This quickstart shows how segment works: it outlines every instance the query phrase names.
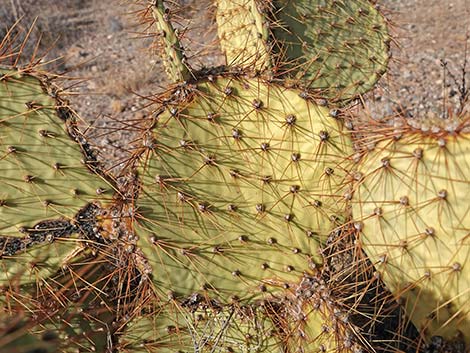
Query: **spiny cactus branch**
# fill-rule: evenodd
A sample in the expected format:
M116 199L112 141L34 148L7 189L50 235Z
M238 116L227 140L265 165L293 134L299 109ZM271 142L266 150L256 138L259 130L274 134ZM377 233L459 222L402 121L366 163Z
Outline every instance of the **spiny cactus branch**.
M173 82L184 82L190 80L192 76L191 71L187 63L187 60L184 53L184 49L181 45L177 31L173 27L171 20L171 14L169 10L165 8L163 0L153 0L151 6L152 14L155 20L156 27L160 32L164 46L164 51L162 55L167 72L168 75Z
M226 56L226 61L229 66L236 66L263 71L271 67L271 63L269 39L269 26L268 21L264 14L266 5L258 0L216 0L217 9L216 18L218 26L218 33L222 49Z

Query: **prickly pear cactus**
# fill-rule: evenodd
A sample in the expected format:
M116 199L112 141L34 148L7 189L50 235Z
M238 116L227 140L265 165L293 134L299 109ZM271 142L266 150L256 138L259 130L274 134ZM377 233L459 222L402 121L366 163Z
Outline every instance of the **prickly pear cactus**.
M254 67L258 70L262 70L270 67L270 60L268 20L264 15L262 10L263 4L256 0L237 0L233 1L221 0L217 0L216 3L217 8L216 15L217 24L221 47L226 56L226 61L229 66Z
M190 70L187 66L186 56L185 58L184 50L179 41L178 32L173 29L171 22L171 13L164 5L164 0L154 0L153 5L149 7L150 10L154 19L154 22L159 32L161 46L163 47L164 55L162 55L167 74L172 81L177 82L187 80L190 76Z
M305 275L300 282L287 291L285 297L269 297L249 306L235 299L228 305L200 293L194 293L182 301L174 297L159 301L156 306L143 309L144 314L130 322L120 340L119 350L123 352L256 352L294 352L304 353L320 350L326 352L353 352L362 347L359 340L359 329L348 321L349 314L330 296L330 290L317 274Z
M96 167L94 155L76 128L74 114L58 99L46 80L25 72L5 69L0 77L0 144L5 151L0 166L4 173L0 206L1 296L5 317L20 311L11 309L13 301L35 317L23 335L40 345L43 332L55 332L61 341L59 352L93 351L152 352L362 352L376 350L374 338L390 351L413 337L405 329L384 334L372 332L397 328L380 322L399 317L394 312L380 277L403 303L424 336L452 336L459 332L467 339L468 309L467 252L461 251L468 237L467 208L461 200L469 195L465 174L466 132L415 134L404 128L402 138L380 135L377 146L353 168L353 141L343 126L341 112L328 106L327 99L344 103L372 89L388 64L388 33L385 19L371 1L218 1L216 17L221 46L227 57L227 67L192 71L179 40L185 34L172 28L172 13L162 1L150 1L146 10L153 18L162 41L162 55L173 86L167 92L152 98L159 104L135 156L137 191L121 190L128 198L119 199L121 208L108 209L115 184ZM340 228L354 227L352 248L328 256L323 246ZM359 276L349 268L368 269ZM354 222L349 222L351 197ZM364 260L362 246L373 261ZM114 223L124 225L119 234Z
M302 1L284 0L270 1L244 0L230 1L218 0L217 5L217 21L220 44L230 66L239 66L249 70L255 69L259 71L272 69L272 75L285 84L321 91L322 95L336 101L347 101L372 89L386 70L389 59L389 47L390 37L386 20L378 5L374 5L371 0L349 1Z
M341 133L341 124L327 109L299 96L300 91L290 90L255 79L211 77L189 91L187 98L169 104L159 116L155 126L146 139L139 170L142 186L137 205L139 211L137 233L140 238L139 245L153 266L155 287L161 292L172 291L188 295L197 290L211 290L223 301L235 295L243 299L262 297L265 292L282 291L299 278L308 265L321 262L317 248L326 237L332 224L341 219L345 211L342 186L345 178L344 170L350 149L346 136Z
M3 172L2 187L0 232L3 236L16 235L30 229L40 220L59 216L69 220L82 208L91 202L110 199L113 189L107 180L92 172L94 156L74 125L76 121L73 112L60 102L56 101L45 92L45 83L30 75L9 70L0 70L0 81L1 147L3 151L0 168Z
M443 126L435 126L431 129L425 126L418 130L406 124L400 127L375 127L375 131L382 131L383 135L375 136L376 145L373 150L367 153L359 164L357 183L353 201L353 214L356 220L355 226L362 231L361 239L367 253L384 279L386 284L406 308L408 314L415 325L429 339L433 336L442 336L449 339L462 334L466 343L470 343L469 331L470 323L470 276L468 242L468 231L470 224L468 199L470 195L469 162L470 145L468 131L468 118L463 121L443 122Z
M66 107L65 102L51 97L52 91L48 93L46 81L23 72L5 69L0 71L0 148L4 151L0 162L2 190L0 204L0 239L2 259L1 263L2 269L0 279L3 283L16 276L26 274L31 279L36 276L43 278L59 269L63 260L81 246L76 241L43 246L26 253L23 252L36 244L47 243L81 233L92 233L91 226L87 226L84 220L92 221L99 214L98 210L112 199L113 185L97 172L93 155L76 128L75 116L71 110ZM28 263L33 269L21 270Z
M195 351L204 352L229 352L233 351L244 352L275 352L280 340L274 334L274 327L267 313L259 313L263 308L254 309L250 307L243 308L235 306L223 308L214 301L206 303L201 295L196 294L182 307L171 301L162 302L160 306L130 323L125 334L121 340L119 349L123 352L135 353L146 352L191 352ZM190 305L192 310L187 310Z
M4 337L6 347L18 347L18 352L45 351L66 353L84 349L88 351L103 351L108 345L109 331L102 328L110 326L114 313L100 296L105 284L91 267L100 268L101 262L94 263L91 248L87 249L86 242L94 243L94 254L98 251L98 244L103 242L100 226L110 222L107 216L115 188L112 180L99 170L93 153L77 128L76 116L58 96L56 91L44 76L31 73L25 70L0 69L0 146L3 154L0 163L2 185L0 215L0 301L2 305L0 320L8 320L25 311L31 316L25 329L18 331L21 335L21 345L10 336ZM47 332L51 332L62 340L52 345L40 336ZM30 342L29 348L23 347Z
M191 73L192 80L187 80L155 100L162 103L137 155L140 189L135 203L137 244L146 259L145 269L160 306L156 309L142 310L122 334L119 344L127 351L217 351L268 352L353 351L362 346L360 330L348 321L349 314L334 303L326 284L311 278L322 263L320 248L332 229L346 219L350 190L346 188L351 166L352 145L336 109L327 108L325 99L316 100L306 90L294 89L263 79L263 69L269 65L258 47L267 48L258 17L262 12L258 2L219 2L217 19L222 46L230 63L252 72L253 67L262 73L260 78L246 75ZM234 28L240 28L241 41L257 37L254 46L242 47L239 41L226 39L238 35ZM182 59L172 64L183 76L187 66ZM247 323L240 308L256 313ZM166 11L152 4L154 11ZM255 66L246 69L248 61Z
M274 39L274 49L278 51L280 66L279 73L285 72L285 78L289 78L293 84L314 89L321 89L329 98L343 101L364 93L372 89L380 77L386 72L389 56L389 43L390 39L385 18L372 1L366 0L351 1L347 0L331 1L320 0L310 1L276 0L272 12L272 32Z

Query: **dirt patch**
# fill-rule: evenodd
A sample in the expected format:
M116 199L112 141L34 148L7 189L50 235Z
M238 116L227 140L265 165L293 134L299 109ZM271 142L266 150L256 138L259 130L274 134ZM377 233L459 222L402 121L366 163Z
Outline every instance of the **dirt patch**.
M467 52L470 2L466 0L458 0L449 2L436 0L382 0L382 4L393 25L393 32L396 37L392 46L392 60L389 72L380 83L381 88L375 91L370 102L370 107L376 116L402 113L409 117L437 116L443 118L447 118L469 108L466 100L461 102L461 96L466 94L470 80L470 73L469 66L466 62L468 56Z

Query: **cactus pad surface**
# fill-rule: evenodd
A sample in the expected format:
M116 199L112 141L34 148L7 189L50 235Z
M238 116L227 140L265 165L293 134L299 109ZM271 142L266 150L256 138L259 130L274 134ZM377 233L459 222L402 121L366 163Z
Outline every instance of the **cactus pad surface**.
M235 0L233 1L221 0L216 1L217 7L216 17L221 47L226 56L228 66L236 66L249 67L253 65L256 69L261 70L269 67L269 52L267 20L261 12L259 8L262 4L255 0Z
M366 92L371 89L386 70L389 58L389 36L386 21L384 17L369 0L307 1L277 0L275 4L274 19L272 31L282 60L276 60L285 66L286 76L292 79L292 83L313 89L320 89L329 97L333 99L344 100Z
M162 300L157 307L142 309L143 315L134 319L128 326L120 339L119 349L123 352L219 352L255 352L259 353L292 352L306 353L320 350L326 352L350 352L359 347L351 324L347 320L348 314L339 307L331 297L323 282L305 274L301 282L292 287L287 296L267 299L249 305L245 305L235 300L228 304L222 304L216 299L211 299L199 293L194 293L183 300L172 298Z
M469 250L470 208L468 202L470 195L469 161L470 145L469 134L461 131L436 134L408 131L400 138L382 138L371 152L367 154L360 164L359 172L362 177L358 182L353 201L353 214L357 222L356 227L362 231L362 240L367 253L383 276L386 284L403 303L412 321L428 338L439 335L450 339L460 332L468 344L470 340L468 328L470 324L470 285Z
M112 187L100 176L91 172L83 152L86 146L80 144L81 136L74 132L74 114L64 106L62 106L46 93L44 84L35 77L13 71L1 70L0 75L0 147L2 154L0 165L2 172L0 199L0 236L19 236L33 229L34 225L43 220L58 218L69 221L84 207L91 202L108 199Z
M241 308L234 306L230 308L213 307L209 305L204 307L196 305L195 310L189 310L173 303L167 302L151 314L140 317L132 321L120 341L120 349L124 352L140 353L147 352L159 352L168 353L177 351L182 352L228 352L232 351L243 352L275 352L280 343L273 333L273 325L266 313L261 314L257 312L264 309Z
M137 230L140 246L152 266L156 288L164 293L170 290L187 295L199 290L213 291L223 301L234 295L246 300L264 296L265 292L284 291L292 280L296 282L310 265L321 262L317 247L326 237L333 224L342 217L344 210L342 187L345 176L343 163L347 162L349 145L338 120L330 116L327 109L299 96L300 91L290 90L255 79L213 78L199 85L180 101L168 105L166 110L159 115L155 127L146 141L139 170L142 186L137 204L139 212Z

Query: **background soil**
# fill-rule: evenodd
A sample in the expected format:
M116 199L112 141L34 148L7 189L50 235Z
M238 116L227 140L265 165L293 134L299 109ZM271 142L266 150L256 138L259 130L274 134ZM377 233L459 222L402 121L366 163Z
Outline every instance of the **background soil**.
M0 0L0 36L17 20L22 18L19 28L26 31L37 16L36 22L27 51L33 51L35 41L42 37L40 51L47 53L44 60L53 60L47 67L54 72L62 72L77 78L69 88L71 103L83 118L87 134L100 149L101 157L108 167L116 172L132 150L132 143L139 132L135 122L152 112L149 106L151 96L163 90L168 83L159 58L144 25L138 25L139 12L146 2L131 3L117 0ZM404 114L411 118L419 116L435 116L446 118L460 110L460 97L465 95L470 77L466 66L470 0L383 0L378 2L392 23L395 39L391 49L393 58L390 71L381 81L379 87L366 97L368 109L377 117L394 114ZM188 54L193 66L199 67L223 64L223 58L217 48L212 6L209 0L179 0L183 8L184 19L176 19L182 30L187 26L192 29L185 34L185 44L190 48Z

